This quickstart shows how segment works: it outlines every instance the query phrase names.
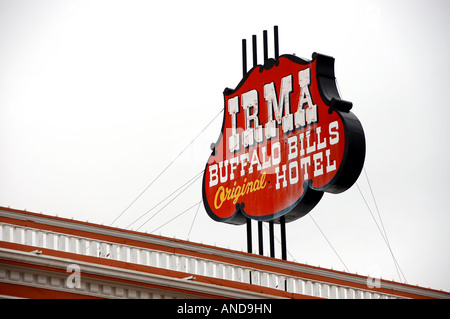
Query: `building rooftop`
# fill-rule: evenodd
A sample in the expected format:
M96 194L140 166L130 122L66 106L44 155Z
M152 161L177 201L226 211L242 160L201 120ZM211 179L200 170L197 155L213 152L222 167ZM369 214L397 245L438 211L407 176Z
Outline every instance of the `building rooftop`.
M7 298L131 298L220 298L259 299L268 298L383 299L414 298L450 298L450 293L401 283L302 264L203 244L64 218L8 208L0 207L0 296Z

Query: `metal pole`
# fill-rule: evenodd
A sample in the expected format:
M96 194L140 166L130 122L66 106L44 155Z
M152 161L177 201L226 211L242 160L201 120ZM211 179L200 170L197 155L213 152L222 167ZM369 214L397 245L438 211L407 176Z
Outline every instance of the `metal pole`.
M263 255L263 228L262 221L258 221L258 234L259 250L259 254L262 255ZM258 36L254 35L252 37L252 43L253 63L253 67L257 66L257 37Z
M275 55L275 59L278 59L279 57L279 45L278 30L278 26L274 26L274 39Z
M257 40L256 35L253 35L252 37L253 53L253 66L254 68L257 64Z
M269 229L270 247L270 257L276 258L275 257L275 253L274 236L274 223L275 222L271 221L269 223Z
M268 45L267 30L264 30L263 33L263 43L264 57L264 61L265 63L268 59Z
M275 253L274 234L274 223L273 221L269 221L269 232L270 252L270 257L275 257ZM263 30L263 44L264 60L264 64L268 59L268 43L267 30ZM272 140L270 140L266 143L270 144Z
M247 72L247 56L246 43L246 39L243 39L242 42L242 58L243 72L243 76L245 76Z
M246 222L247 238L247 251L248 253L252 253L252 230L251 219L247 218ZM242 65L243 77L246 75L247 71L247 52L246 39L242 39Z
M287 260L287 252L286 235L286 231L285 218L283 215L281 218L280 216L280 220L281 238L282 258L283 260Z
M258 234L259 250L259 254L262 255L264 254L263 243L263 226L262 221L258 221Z
M247 251L248 253L252 253L252 232L251 219L247 218L247 226L246 224L247 232Z
M247 223L246 227L247 229L247 251L248 253L252 253L252 240L251 219L249 218L248 217L246 221ZM252 276L250 271L249 278L249 283L252 284Z

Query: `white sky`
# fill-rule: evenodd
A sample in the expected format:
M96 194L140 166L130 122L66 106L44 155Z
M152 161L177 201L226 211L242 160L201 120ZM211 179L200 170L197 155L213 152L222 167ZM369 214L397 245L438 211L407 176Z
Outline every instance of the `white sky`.
M167 166L223 108L224 87L234 88L242 77L241 40L246 37L250 46L252 34L258 35L260 63L262 59L262 32L268 29L270 54L272 58L273 25L279 25L281 54L287 53L310 59L314 51L336 58L336 74L342 97L354 103L353 111L364 127L367 146L365 168L356 185L341 195L326 194L311 214L350 272L400 281L391 255L361 195L361 191L379 225L378 208L394 254L409 284L450 291L449 267L450 211L448 207L450 170L449 129L447 120L450 115L448 98L450 66L450 1L417 1L160 1L0 1L0 205L109 225ZM219 135L223 116L219 116L173 164L113 225L125 228L176 189L204 169L210 153L209 146ZM189 240L246 251L245 226L234 226L211 221L201 205L194 222L196 207L156 231L162 235L186 239L192 226ZM343 271L343 265L309 215L287 225L289 260ZM138 230L150 232L201 200L201 179ZM131 227L135 230L158 210L153 210ZM368 182L372 187L376 202L372 198Z

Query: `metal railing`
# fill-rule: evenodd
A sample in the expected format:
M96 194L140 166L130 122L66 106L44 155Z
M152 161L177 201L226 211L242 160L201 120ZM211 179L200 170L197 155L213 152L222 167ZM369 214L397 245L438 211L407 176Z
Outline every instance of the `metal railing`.
M7 242L32 246L38 250L43 248L83 255L103 258L156 267L171 270L183 272L191 276L199 275L246 283L283 290L288 292L324 298L339 299L395 299L400 297L366 290L334 284L267 271L200 257L173 253L134 246L126 245L67 234L4 223L0 223L0 240Z

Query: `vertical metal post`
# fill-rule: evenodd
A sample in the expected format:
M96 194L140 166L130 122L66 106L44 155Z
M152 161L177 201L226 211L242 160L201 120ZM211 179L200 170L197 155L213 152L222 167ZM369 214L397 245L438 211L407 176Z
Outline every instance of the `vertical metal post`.
M270 257L275 257L275 253L274 234L274 223L273 221L269 221L269 233L270 253ZM268 59L268 43L267 30L263 30L263 46L264 60L264 64ZM271 144L271 140L270 140L266 143Z
M273 221L269 221L269 233L270 253L270 257L275 257L274 235L274 225ZM263 30L263 46L264 58L264 62L265 64L268 59L268 43L267 30ZM271 139L267 141L269 149L271 144Z
M262 255L263 255L263 228L262 221L258 221L258 234L259 250L259 254ZM253 63L253 67L257 66L257 37L258 36L254 35L252 37L252 43Z
M242 42L242 56L243 74L243 78L246 75L247 71L247 56L246 43L246 39L243 39Z
M247 218L246 224L247 238L247 251L248 253L252 253L252 230L251 219ZM242 66L243 76L244 78L247 72L247 50L246 39L242 39Z
M285 218L283 215L281 218L280 216L280 220L281 238L282 258L283 260L287 260L287 252L286 235L286 231Z
M257 40L256 35L253 35L252 38L253 55L253 66L254 68L257 64Z
M249 218L247 218L247 223L246 227L247 231L247 251L248 253L252 253L252 232L251 219Z
M247 226L246 224L247 230L247 251L248 253L252 253L252 240L251 219L249 218L247 218ZM252 277L251 272L250 270L249 277L249 283L252 284Z
M267 30L264 30L263 33L263 43L264 57L264 61L265 63L268 59L268 45Z
M283 260L287 260L286 228L285 217L280 217L281 241L281 251ZM270 247L270 256L275 258L274 235L274 225L273 221L269 221ZM252 232L251 219L247 219L247 251L252 254ZM242 39L242 54L243 76L245 76L247 72L247 57L246 40ZM275 59L279 59L279 49L278 26L274 26L274 45ZM262 222L258 221L259 254L263 255L263 231ZM257 66L257 46L256 35L252 35L252 42L253 67ZM264 29L263 37L264 62L268 61L268 50L267 31Z
M269 230L270 248L270 257L275 258L275 251L274 234L274 223L275 222L271 221L269 223Z
M259 250L259 254L262 255L264 254L263 243L263 226L262 221L258 221L258 236Z
M278 59L279 57L279 45L278 30L278 26L274 26L274 39L275 55L275 59Z

